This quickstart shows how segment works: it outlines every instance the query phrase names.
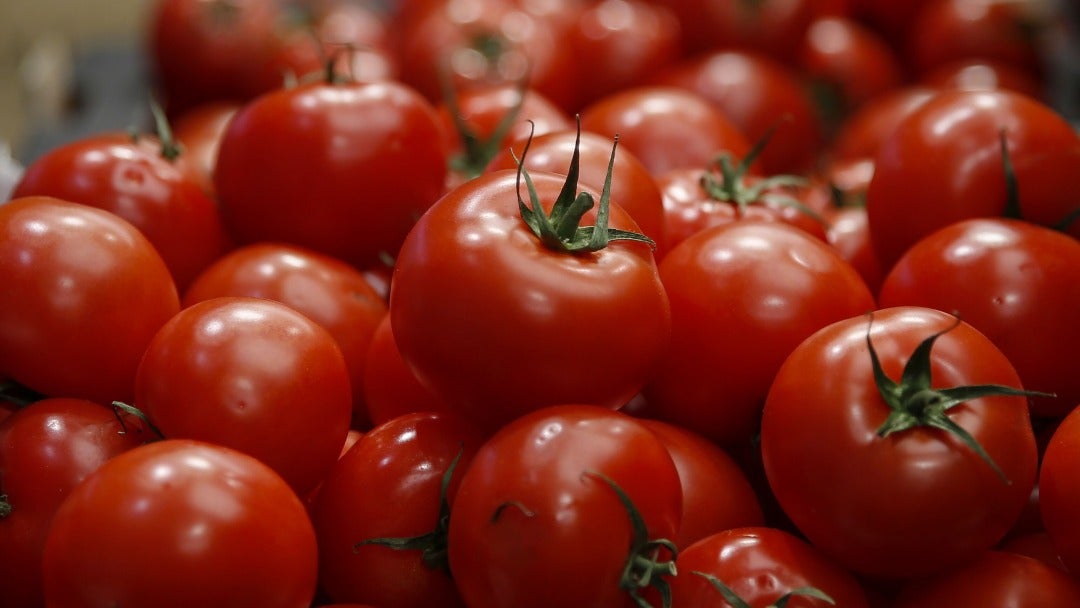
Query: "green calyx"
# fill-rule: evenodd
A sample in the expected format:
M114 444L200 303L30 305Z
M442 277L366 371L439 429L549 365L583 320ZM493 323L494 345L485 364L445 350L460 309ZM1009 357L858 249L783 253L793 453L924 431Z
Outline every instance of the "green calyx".
M757 159L775 132L779 124L774 124L754 145L748 153L736 165L733 155L726 151L719 154L700 180L700 186L708 196L714 200L729 203L735 206L739 216L743 215L750 204L761 203L792 207L818 222L824 224L824 219L814 211L793 197L769 191L782 187L799 187L807 185L807 180L797 175L776 175L758 180L749 186L745 179L751 166Z
M13 508L8 499L8 494L0 494L0 521L6 518L13 512Z
M660 593L663 608L671 608L671 592L669 582L663 577L676 575L675 557L679 551L672 541L665 539L649 539L646 525L640 513L627 494L615 481L603 474L595 471L585 471L581 476L599 479L614 491L627 512L631 524L632 534L627 560L624 566L619 587L628 593L638 608L653 608L649 602L641 596L641 590L652 587ZM662 560L660 555L665 552L670 555L670 559Z
M450 482L464 451L463 446L449 464L440 481L440 500L438 516L433 530L424 534L410 537L383 537L364 540L353 545L353 552L357 553L363 545L379 545L398 550L420 551L420 559L425 566L433 570L438 569L451 576L448 557L448 536L450 516L450 508L447 496Z
M0 380L0 400L14 404L20 408L25 407L35 402L46 398L46 396L12 380Z
M164 439L165 435L151 422L146 414L136 407L120 401L113 401L112 406L114 414L122 429L121 434L125 434L129 432L124 415L132 416L137 419L148 429L157 436L157 439ZM137 429L137 432L142 432L143 429Z
M750 604L739 596L726 584L716 576L700 571L692 571L692 573L705 579L721 594L726 602L733 608L751 608ZM828 595L816 587L807 586L794 589L780 597L766 608L784 608L792 598L799 596L819 599L830 605L835 605L835 601Z
M656 243L644 234L609 227L610 193L613 167L619 136L615 136L597 211L595 226L580 226L585 214L596 204L591 193L577 191L580 166L580 120L579 116L576 142L566 180L549 214L545 213L533 183L524 165L531 141L531 134L518 161L516 189L520 213L523 220L537 238L547 247L553 250L570 253L594 252L605 248L610 241L627 240L644 243L655 249ZM529 195L528 205L522 197L520 186L523 179Z
M449 168L469 180L481 174L500 150L501 144L508 134L518 118L525 99L527 84L525 80L521 81L515 89L517 96L515 103L500 119L493 132L486 138L481 137L474 129L467 124L461 113L454 87L447 76L443 81L444 97L447 108L451 116L461 144L462 152L453 156L449 161Z
M937 428L953 435L985 461L1006 484L1012 483L993 459L970 433L961 427L946 415L949 410L962 403L978 398L990 396L1054 396L1050 394L1023 390L1001 385L988 384L940 388L931 388L931 351L936 339L959 325L959 317L947 328L928 337L919 344L905 365L899 383L891 379L884 373L870 337L871 316L867 327L866 340L871 358L875 383L880 394L890 409L890 414L877 431L877 435L883 438L895 433L919 427Z

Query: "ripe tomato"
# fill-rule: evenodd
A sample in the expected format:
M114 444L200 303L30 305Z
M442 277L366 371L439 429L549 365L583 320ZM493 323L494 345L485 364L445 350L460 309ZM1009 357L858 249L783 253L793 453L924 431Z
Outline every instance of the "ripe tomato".
M166 437L195 439L227 446L254 456L273 468L302 496L325 478L337 459L349 428L351 397L347 366L333 335L306 316L276 301L246 297L219 297L188 306L164 325L149 344L138 370L135 385L136 403Z
M704 229L672 249L660 264L660 275L672 306L672 342L644 391L648 416L683 425L731 449L743 445L756 433L761 413L761 405L776 372L785 358L802 340L828 324L873 309L873 297L859 276L828 244L793 227L774 222L747 221Z
M928 87L907 85L889 92L869 101L853 113L840 125L831 142L827 152L830 162L835 163L875 158L883 143L904 119L938 92Z
M1028 500L1036 476L1037 452L1026 399L1014 388L997 392L979 389L980 385L1020 386L1020 379L1007 359L982 333L946 313L921 307L897 307L846 319L825 327L802 342L780 367L765 402L761 433L762 452L767 479L782 508L808 540L853 571L875 578L906 579L933 574L975 558L998 542L1018 518Z
M415 374L403 360L394 338L389 313L379 322L371 339L362 387L368 415L373 425L378 425L405 414L417 412L449 412L449 406L433 391L418 380Z
M419 378L457 411L489 430L538 407L566 403L585 403L620 408L639 391L666 345L670 331L670 310L650 249L645 243L614 240L601 247L586 246L577 236L604 232L609 227L630 233L637 229L630 216L612 204L605 222L593 231L585 227L599 222L596 208L584 214L574 238L576 251L550 232L538 237L523 218L522 207L548 214L559 199L564 233L575 212L564 207L578 191L575 180L543 172L531 176L535 198L514 170L486 173L450 191L419 220L401 248L391 285L390 312L394 336L402 356ZM582 188L584 196L600 197L594 190ZM600 208L609 206L602 198Z
M364 428L370 426L363 390L368 351L378 324L387 313L387 306L360 271L334 258L299 247L274 243L261 243L238 248L220 259L204 271L185 293L182 302L185 307L213 298L225 296L244 296L268 299L286 304L316 322L332 335L341 351L348 369L353 399L352 411L353 427Z
M74 489L57 512L46 540L43 562L47 606L122 606L132 608L173 608L199 606L210 608L266 607L307 608L314 596L317 574L317 553L315 533L302 503L280 476L254 458L221 446L187 440L166 440L132 449L109 460Z
M167 153L154 137L134 138L120 132L82 138L51 149L30 164L13 193L13 197L48 196L96 207L112 212L130 222L147 237L166 263L181 292L201 270L227 251L230 246L216 203L183 170L166 157Z
M1076 511L1080 502L1080 492L1075 481L1080 465L1080 406L1065 417L1053 433L1044 453L1039 475L1039 504L1043 523L1057 553L1070 573L1080 572L1080 529L1075 518Z
M1030 72L1007 64L980 58L975 58L946 63L924 74L920 79L920 83L937 88L955 88L973 90L1005 88L1042 101L1046 96L1046 86Z
M443 192L447 162L436 115L431 105L410 88L394 82L358 83L334 83L317 82L269 93L245 105L231 121L221 141L214 181L227 228L240 244L271 240L283 241L326 253L361 268L377 265L380 254L393 256L413 223Z
M466 605L477 608L560 606L568 608L626 608L642 605L633 601L649 583L663 585L670 574L670 545L658 541L673 538L679 527L682 500L677 470L661 439L628 415L593 406L563 405L536 410L506 425L480 448L461 481L451 511L448 545L451 570Z
M190 109L178 115L173 123L173 135L182 148L180 168L199 184L205 192L216 200L213 184L213 175L221 139L229 121L241 107L241 102L219 101L205 103Z
M700 608L731 606L705 575L717 578L746 603L745 608L766 608L779 605L781 596L792 594L785 606L805 608L832 605L848 608L867 608L869 604L861 587L852 574L800 538L780 530L764 527L741 527L721 531L706 537L682 551L676 561L680 573L672 582L672 605L693 606ZM829 602L791 592L810 587L817 589L833 601Z
M64 499L75 486L110 458L151 439L150 434L138 420L115 412L109 407L82 399L50 398L33 403L0 422L0 568L5 574L0 580L0 604L9 608L29 608L44 605L41 562L47 533L55 513Z
M463 606L447 569L446 538L452 497L482 440L479 431L451 414L422 413L406 414L379 425L367 433L340 459L322 486L312 512L320 553L320 583L334 601L368 602L376 605L402 607ZM397 539L399 546L366 542L383 539Z
M1029 557L998 551L987 551L966 565L922 581L912 582L904 587L893 608L951 608L962 605L984 608L1011 608L1019 606L1037 606L1041 608L1068 608L1080 605L1080 583L1060 570Z
M839 102L835 108L823 108L827 117L841 119L871 99L901 85L905 76L899 57L889 44L874 30L851 18L839 17L816 18L810 25L798 55L798 67L817 87L822 87L828 101Z
M889 269L909 246L935 230L962 219L1010 214L1042 223L1058 223L1075 211L1080 186L1074 178L1080 167L1080 140L1070 124L1052 108L1018 93L1000 89L979 91L950 90L941 92L908 115L886 139L876 157L874 174L867 192L867 208L873 245L884 269ZM1003 156L1003 137L1017 187L1017 196L1012 198ZM1015 201L1017 209L1008 208Z
M0 290L0 374L48 396L82 397L108 404L113 400L130 400L134 392L134 378L139 361L152 336L180 309L176 289L167 267L150 242L132 225L113 214L97 208L47 197L22 197L0 206L0 283L6 287Z
M1011 361L1026 388L1056 394L1053 398L1035 397L1030 401L1033 414L1060 419L1080 403L1080 376L1076 372L1072 346L1080 337L1080 241L1050 229L1017 220L1001 218L981 218L957 222L932 233L910 247L885 279L878 299L881 307L913 305L954 312L989 338Z
M652 0L660 4L672 8L678 16L682 29L682 36L689 51L696 53L722 48L747 49L783 60L789 60L797 51L800 43L814 16L815 3L807 0L761 0L749 3L742 0Z
M585 107L581 113L581 129L609 137L620 136L620 142L642 162L654 176L675 168L704 166L725 150L740 159L751 149L747 139L737 126L703 97L693 92L673 87L648 87L624 89L603 97Z

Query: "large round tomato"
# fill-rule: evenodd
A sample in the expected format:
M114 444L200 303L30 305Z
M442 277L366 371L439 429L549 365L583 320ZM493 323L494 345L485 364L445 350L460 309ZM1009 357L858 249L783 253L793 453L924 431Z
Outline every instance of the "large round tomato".
M1074 346L1080 339L1080 241L1050 229L1017 220L1001 218L983 218L960 221L940 229L914 244L898 261L884 281L879 296L880 307L915 305L953 312L991 339L1013 364L1026 388L1057 395L1032 398L1033 414L1061 418L1080 403L1080 374L1076 373Z
M956 606L978 606L982 608L1012 608L1016 607L1069 608L1080 605L1080 584L1072 577L1056 568L1029 557L998 551L987 551L971 562L961 567L924 580L913 582L905 586L894 604L894 608L952 608Z
M413 223L443 192L446 172L446 155L434 109L414 90L394 82L332 84L317 82L269 93L247 104L232 118L220 144L214 182L227 228L240 244L269 240L288 242L329 254L362 268L378 264L380 255L394 255Z
M402 358L393 335L390 315L386 314L378 323L369 346L362 386L368 417L373 425L378 425L404 414L419 412L444 412L449 408L442 398L428 387L420 382Z
M642 605L631 598L643 594L642 586L663 583L670 573L670 546L655 541L674 538L679 526L682 501L678 472L661 440L629 415L593 406L561 405L535 411L508 424L482 446L462 478L451 511L448 545L451 570L465 603L472 608L559 606L569 608L628 608Z
M132 399L136 369L150 339L179 309L177 291L169 271L158 252L135 227L112 213L93 207L46 197L25 197L0 205L0 300L0 376L8 377L48 396L82 397L105 403Z
M873 297L857 272L824 242L784 223L747 221L704 229L672 249L660 264L660 275L672 306L672 341L644 392L647 402L647 415L683 425L730 448L743 445L756 434L762 404L774 375L786 357L802 340L828 324L873 309Z
M1045 528L1055 549L1061 560L1071 573L1080 572L1080 529L1076 517L1077 510L1080 506L1080 489L1075 482L1080 471L1080 406L1065 417L1053 433L1044 453L1039 476L1039 501L1040 511Z
M43 562L47 606L123 606L127 608L254 607L308 608L314 595L317 575L317 553L315 533L302 503L280 476L252 457L221 446L186 440L166 440L132 449L109 460L74 489L58 510L46 540Z
M299 312L279 302L249 297L218 297L188 306L162 327L147 347L136 378L136 403L166 437L195 439L224 445L255 456L277 471L300 495L314 488L327 474L337 460L348 430L351 412L351 394L347 367L336 341L328 331Z
M829 325L802 342L779 368L765 402L760 443L768 481L785 513L810 541L850 569L875 578L902 579L933 574L969 561L996 544L1012 526L1026 505L1036 477L1037 451L1026 398L1015 394L1021 381L1005 356L981 332L942 311L918 307L882 309ZM1012 395L987 390L959 388L983 385L1011 386Z
M75 486L110 458L151 439L146 427L133 417L116 413L109 407L82 399L51 398L38 401L17 411L0 424L0 568L5 574L0 580L0 604L9 608L32 608L44 604L41 564L46 536L54 514L64 499Z
M312 514L319 545L321 585L334 601L352 601L399 607L462 606L447 567L446 542L452 496L482 440L480 432L454 415L423 412L403 415L372 428L342 457L321 487Z
M649 245L637 241L613 240L598 248L586 247L577 237L610 228L636 232L634 221L616 205L610 205L607 227L570 232L576 251L556 250L571 246L551 232L539 238L522 217L522 206L538 214L550 213L568 178L543 172L530 176L537 195L534 200L516 171L498 171L479 176L449 192L420 219L400 250L391 286L390 309L393 334L402 355L420 379L456 409L490 430L538 407L563 403L587 403L614 408L624 405L640 390L666 345L671 330L668 302ZM596 208L583 215L579 229L598 223ZM574 211L561 206L564 233ZM600 198L596 192L583 187L582 195ZM561 197L568 204L573 193Z

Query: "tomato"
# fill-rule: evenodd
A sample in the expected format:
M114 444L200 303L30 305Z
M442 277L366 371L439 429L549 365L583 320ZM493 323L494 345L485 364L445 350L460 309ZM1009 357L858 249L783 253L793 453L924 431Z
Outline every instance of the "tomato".
M1039 475L1040 501L1040 511L1045 528L1056 551L1070 573L1080 572L1080 531L1075 518L1076 509L1080 502L1080 493L1075 482L1077 471L1080 466L1080 408L1076 408L1063 419L1052 435L1044 453Z
M41 563L46 536L54 514L64 499L75 486L111 457L137 446L151 437L145 426L132 417L114 412L110 407L81 399L51 398L35 402L0 422L0 565L6 576L0 578L0 603L10 608L28 608L44 604Z
M46 540L43 562L47 606L85 605L165 608L199 606L210 608L267 607L307 608L314 596L317 574L316 537L302 503L280 476L254 458L221 446L186 440L167 440L134 448L107 461L73 490L57 512Z
M113 214L97 208L47 197L23 197L0 205L0 284L7 286L0 291L0 373L44 395L78 397L104 402L132 399L136 369L145 348L159 328L179 310L177 291L167 267L149 241L132 225Z
M430 387L453 408L489 431L535 408L562 403L586 403L618 409L640 390L666 345L671 330L668 303L649 245L635 240L594 240L617 228L626 237L638 228L624 211L602 199L599 206L610 213L599 228L580 230L600 222L596 209L566 210L577 188L576 182L555 174L537 173L530 177L536 192L535 198L514 170L486 173L450 191L419 220L400 250L391 285L390 311L393 334L402 356L423 383ZM534 233L523 217L522 207L535 212L527 215L537 223L540 212L549 214L558 200L563 229L577 220L575 236L565 240L550 232ZM600 195L584 186L580 191L595 201ZM587 243L578 237L597 235Z
M1076 373L1071 345L1080 340L1080 250L1080 241L1055 231L1017 220L987 218L961 221L942 228L911 246L884 280L879 299L880 306L918 305L955 313L985 335L1009 358L1026 388L1056 394L1054 398L1036 397L1030 402L1034 415L1062 418L1080 402L1080 378Z
M446 537L449 512L449 503L482 438L479 432L453 415L424 412L404 415L374 427L339 461L324 483L312 511L320 552L320 582L334 601L350 601L397 607L463 606L446 566ZM414 539L418 542L405 548L381 544L381 539Z
M672 602L673 606L725 607L730 605L706 577L715 577L744 601L747 608L765 608L778 605L782 596L792 594L786 606L795 607L841 606L847 608L869 607L865 594L852 574L804 541L784 531L765 527L740 527L717 532L704 538L682 551L676 561L680 573L672 582ZM815 588L833 601L815 599L792 591Z
M1025 556L1035 559L1049 566L1068 572L1068 570L1062 561L1055 548L1048 532L1039 531L1013 537L1000 545L998 550Z
M167 437L208 441L245 452L265 462L301 495L314 488L334 466L347 433L351 412L351 396L347 366L335 339L327 330L288 306L269 300L246 297L217 297L187 307L165 324L149 344L138 370L135 386L136 404Z
M534 136L529 143L528 154L524 160L525 170L564 174L568 172L576 148L578 152L579 180L597 191L603 190L611 155L612 141L598 134L589 132L579 133L571 128ZM629 214L642 232L656 243L655 257L661 259L667 249L665 220L661 192L651 173L637 157L624 146L616 148L611 171L611 200ZM497 155L488 166L488 170L516 169L525 142L519 141L513 147Z
M209 196L177 166L165 156L168 152L152 138L140 136L139 141L126 134L111 133L85 137L51 149L31 163L13 192L13 197L48 196L96 207L112 212L130 222L147 237L166 263L179 289L183 290L200 271L226 252L230 246L217 206Z
M907 85L889 92L869 101L848 117L838 128L829 146L827 153L831 163L875 158L884 142L904 119L931 98L938 91L925 86Z
M364 378L362 384L368 415L373 425L378 425L404 414L416 412L445 412L450 410L442 398L417 379L415 374L404 361L394 339L390 318L387 313L377 325L369 346Z
M1005 88L1042 101L1046 96L1045 86L1030 72L1007 64L979 58L946 63L924 74L920 79L920 83L939 88L955 88L971 90Z
M460 483L452 506L448 542L450 567L465 604L477 608L505 606L524 608L551 606L602 608L635 606L634 598L649 584L661 585L671 575L669 545L659 540L673 538L679 527L682 500L677 470L661 440L631 417L601 407L570 404L543 408L511 422L481 446Z
M931 575L976 558L999 541L1018 518L1028 500L1036 476L1037 452L1026 400L1015 369L991 341L969 325L945 313L921 307L895 307L843 320L819 330L796 347L777 372L766 399L761 430L762 457L770 486L785 512L809 541L853 571L874 578L897 580Z
M736 126L750 141L758 141L775 128L771 143L761 153L761 165L766 173L805 173L813 169L824 142L823 124L814 103L799 76L793 69L766 56L744 51L726 50L690 57L674 64L657 74L653 80L654 84L684 88L704 97Z
M873 249L865 206L843 206L826 211L825 220L828 225L827 240L840 255L855 268L873 294L879 293L884 275Z
M181 161L181 169L186 171L189 177L197 182L207 194L216 199L213 184L213 175L221 139L229 121L241 107L241 102L218 101L205 103L187 110L177 116L172 127L174 138L182 146Z
M1006 552L988 551L966 565L923 581L914 582L906 586L895 603L894 608L948 608L960 605L978 606L988 608L1011 608L1017 606L1038 606L1042 608L1064 608L1080 605L1080 584L1075 579L1053 567L1031 558Z
M724 150L741 159L751 149L747 139L735 124L700 95L680 88L644 86L621 90L601 98L581 110L581 129L608 137L619 136L621 144L638 158L654 176L675 168L705 166Z
M787 355L804 339L827 324L873 309L873 297L857 273L824 242L782 223L746 221L704 229L672 249L660 264L660 275L672 306L672 342L644 391L648 415L687 427L727 447L740 447L756 433L762 404L774 375Z
M1042 223L1058 223L1075 211L1080 189L1073 178L1080 167L1080 140L1070 124L1049 106L1017 93L1001 89L977 91L947 90L930 99L903 120L882 145L875 160L875 171L867 193L867 208L874 249L884 269L890 268L909 246L935 230L962 219L1010 214ZM1017 188L1017 196L1012 197L1003 160L1003 137Z
M187 307L201 301L224 296L243 296L263 298L286 304L316 322L332 335L341 351L348 369L353 398L352 415L354 427L363 428L370 426L364 396L364 377L369 348L377 325L387 313L386 304L360 271L334 258L299 247L273 243L261 243L239 248L223 257L204 271L185 293L182 302Z
M579 105L585 105L619 90L644 84L654 72L677 60L682 54L682 31L677 17L669 6L645 0L599 0L586 5L578 16L570 37L581 76L579 80Z
M692 54L723 48L745 49L768 54L781 60L788 60L797 52L798 46L814 16L816 2L805 0L762 0L749 3L741 0L652 0L660 4L672 8L679 18L685 44Z
M271 240L287 242L329 254L361 268L377 265L380 254L393 256L417 217L437 199L444 187L447 161L434 109L416 91L394 82L328 84L317 82L267 94L245 105L231 121L221 141L214 181L227 228L240 244Z
M657 420L641 418L640 423L657 435L668 450L678 470L683 499L683 511L678 534L672 539L680 550L709 535L727 529L764 524L763 515L753 488L736 461L726 452L703 436L691 430Z

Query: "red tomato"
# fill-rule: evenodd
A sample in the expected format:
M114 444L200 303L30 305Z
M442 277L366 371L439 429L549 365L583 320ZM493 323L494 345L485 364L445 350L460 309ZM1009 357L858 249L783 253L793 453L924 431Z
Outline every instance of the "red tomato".
M559 606L567 608L628 608L642 605L633 601L649 583L661 584L671 575L669 546L659 540L673 538L679 527L682 500L677 469L662 442L652 432L625 414L591 406L565 405L540 409L511 422L480 448L460 483L451 511L448 545L451 570L463 599L470 608Z
M378 324L387 313L387 305L360 271L334 258L295 246L271 243L263 243L242 247L221 258L202 273L185 293L182 302L185 307L213 298L225 296L244 296L268 299L286 304L316 322L332 335L341 351L348 369L353 399L353 426L364 429L370 426L363 390L368 351Z
M57 512L46 540L43 563L47 606L113 606L168 608L178 607L235 608L243 606L306 608L314 596L317 574L317 540L303 505L282 478L256 459L221 446L185 440L166 440L132 449L109 460L74 489Z
M904 119L931 98L937 91L924 86L904 86L873 99L857 110L842 123L835 134L827 152L830 162L834 164L846 161L855 161L875 158L884 142Z
M1080 406L1063 419L1052 435L1043 457L1039 478L1041 516L1046 530L1062 562L1071 573L1080 572L1080 528L1075 517L1077 510L1080 506L1080 489L1075 482L1080 465Z
M447 569L446 541L450 500L483 438L478 431L455 416L425 412L404 415L374 427L340 460L322 486L312 513L320 551L320 583L334 601L350 601L400 607L463 606ZM377 539L417 540L403 549L377 543L359 544Z
M0 580L0 604L10 608L33 608L44 604L41 563L47 533L53 517L63 500L75 486L110 458L152 438L141 423L130 416L118 414L109 407L85 400L61 398L39 400L0 422L0 568L5 574Z
M1045 86L1030 72L1007 64L979 58L946 63L924 74L920 79L921 83L938 88L955 88L967 90L995 89L999 88L1008 89L1040 100L1046 97Z
M790 59L797 51L798 46L813 18L816 1L800 0L761 0L749 3L742 0L651 0L673 9L679 18L685 43L691 52L709 51L719 48L747 49L767 54L782 60Z
M1031 402L1032 412L1039 416L1061 418L1080 403L1080 376L1076 372L1073 346L1080 338L1080 241L1050 229L1017 220L988 218L965 220L945 227L916 242L899 260L884 281L878 301L882 307L913 305L954 312L985 335L1009 358L1026 388L1056 394L1054 398L1034 397Z
M751 141L758 141L775 128L771 143L761 153L761 165L767 173L805 173L814 168L824 142L823 125L813 101L798 74L784 64L762 55L743 51L717 51L688 58L671 66L657 75L652 82L665 86L674 86L689 90L705 98L735 125Z
M1031 558L1006 552L987 551L973 561L957 569L943 573L926 580L911 583L905 587L894 604L894 608L952 608L956 606L978 606L982 608L1011 608L1021 606L1048 608L1070 608L1080 605L1080 584L1075 579L1053 567Z
M678 534L672 539L680 550L709 535L732 528L763 525L764 517L753 488L740 467L729 454L703 436L688 429L657 420L640 419L640 423L656 434L668 450L678 470L683 499L683 511Z
M879 293L884 276L872 246L866 210L864 206L845 206L829 210L825 214L825 220L828 225L827 240L845 261L851 264L863 279L873 295Z
M335 464L349 428L351 401L348 371L340 349L331 334L304 315L276 301L244 297L220 297L198 303L182 310L154 336L139 367L135 385L137 404L166 437L195 439L220 444L249 454L268 464L302 496L315 487Z
M755 434L761 415L761 405L776 372L785 358L802 340L827 324L873 309L873 297L857 273L824 242L790 226L778 223L748 221L709 228L690 237L671 250L660 264L660 275L672 306L672 342L645 390L648 415L687 427L729 448L740 446Z
M393 82L332 84L317 82L267 94L249 103L236 114L222 138L214 180L226 224L232 235L242 244L270 240L288 242L326 253L359 267L375 266L380 255L394 255L416 218L436 200L444 188L447 163L437 119L432 107L410 88Z
M1004 355L989 340L971 326L943 312L919 307L898 307L849 318L821 329L796 347L777 372L765 402L760 435L767 480L784 511L812 543L855 572L882 579L907 579L934 574L971 560L996 544L1016 521L1028 500L1036 475L1037 451L1025 397L956 387L985 385L1020 386L1020 379Z
M206 193L216 199L213 184L213 175L221 140L229 121L241 107L240 102L218 101L205 103L187 110L177 116L172 127L174 137L182 147L181 162L180 168L201 186Z
M569 170L576 146L579 162L579 177L582 183L598 191L603 189L611 159L611 140L595 133L579 133L571 128L535 136L531 139L524 165L527 171L547 172L565 175ZM660 260L666 251L665 222L661 192L649 170L623 145L615 150L614 162L611 167L611 200L632 217L642 233L651 238L656 244L655 257ZM497 155L490 163L489 170L516 169L525 143L519 140L513 147Z
M135 227L115 215L97 208L46 197L25 197L0 205L0 284L6 287L0 290L0 376L8 377L44 395L88 398L105 403L133 398L136 368L145 349L156 331L180 309L174 281L157 251Z
M705 608L731 606L706 577L715 577L745 602L745 608L767 608L778 605L782 596L792 594L785 606L793 608L835 606L847 608L867 608L869 604L864 592L853 575L803 540L784 531L763 527L743 527L721 531L706 537L682 551L676 561L680 573L672 582L672 605ZM825 594L831 602L791 592L810 587Z
M30 164L13 192L12 197L49 196L110 211L130 222L143 233L161 255L181 292L200 271L226 252L230 246L217 206L198 184L169 160L155 138L144 137L137 140L126 134L114 133L84 138L53 148Z
M1052 108L1025 96L1006 90L964 91L942 91L905 118L883 144L875 160L875 171L867 193L867 209L874 248L884 269L889 269L910 245L939 228L963 219L1011 214L1041 223L1057 223L1075 211L1080 185L1074 178L1080 168L1080 140L1070 124ZM1017 210L1011 210L1009 188L1002 151L1003 136L1018 187Z
M581 129L609 137L620 136L620 142L642 162L654 176L676 168L705 166L725 150L740 159L751 149L747 139L735 124L700 95L683 89L672 87L636 87L621 90L601 98L584 108L581 113Z
M901 85L905 77L899 57L879 33L851 18L839 17L816 18L809 27L798 57L798 65L801 71L829 93L836 96L835 100L840 102L838 108L831 108L834 117L846 117L848 113L874 98Z
M417 412L449 412L449 406L432 390L420 383L415 374L403 360L394 338L388 313L378 324L372 337L365 366L365 375L362 384L368 415L373 425L378 425L405 414Z
M1057 551L1053 544L1052 539L1046 531L1040 531L1014 537L999 546L999 550L1032 558L1052 567L1068 572Z
M593 251L592 245L573 252L555 249L568 246L555 235L537 237L523 219L521 206L548 214L566 185L564 176L540 173L531 176L538 196L533 200L513 170L483 174L449 192L420 219L400 250L391 288L390 311L394 336L402 356L420 379L456 410L490 431L535 408L562 403L588 403L618 409L640 390L666 345L671 328L668 304L650 248L645 243L615 240ZM632 232L638 229L631 218L612 204L606 227ZM580 228L598 222L595 208L581 217ZM560 208L579 190L572 182ZM588 187L581 190L595 200L599 195Z

